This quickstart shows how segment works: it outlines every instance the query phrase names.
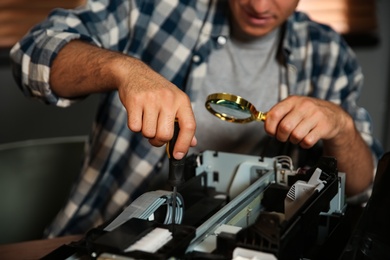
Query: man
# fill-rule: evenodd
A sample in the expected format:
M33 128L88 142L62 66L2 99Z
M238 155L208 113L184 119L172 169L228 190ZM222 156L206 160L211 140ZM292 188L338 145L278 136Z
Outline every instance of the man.
M294 12L299 1L272 0L156 1L95 0L78 10L57 10L21 40L11 51L16 79L26 95L37 97L47 103L65 107L93 93L100 93L102 98L89 143L82 173L70 199L49 230L51 236L83 232L106 220L146 190L151 180L165 169L165 150L161 147L172 138L174 121L176 117L181 128L174 150L174 157L179 160L188 152L200 152L205 149L252 154L275 155L299 150L301 154L319 145L323 147L321 154L337 158L339 170L347 174L346 192L350 196L362 194L370 187L373 177L375 160L380 154L380 148L372 136L370 119L366 111L355 104L362 85L362 74L353 54L341 37L329 28L312 22L303 14ZM205 97L209 94L222 91L237 94L249 99L257 108L268 112L264 127L255 123L244 125L229 124L213 118L204 108ZM290 145L295 149L284 149Z

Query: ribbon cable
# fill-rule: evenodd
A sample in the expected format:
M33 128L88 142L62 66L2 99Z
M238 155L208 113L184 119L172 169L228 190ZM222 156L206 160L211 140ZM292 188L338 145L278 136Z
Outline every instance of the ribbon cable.
M164 224L171 224L173 216L172 197L172 191L157 190L155 191L147 192L141 195L128 206L108 225L103 229L106 231L111 231L118 227L127 221L132 218L149 219L154 213L159 208L164 205L167 207L167 212L165 217ZM182 222L184 209L184 202L182 196L179 194L177 194L176 199L175 219L175 223L179 224Z

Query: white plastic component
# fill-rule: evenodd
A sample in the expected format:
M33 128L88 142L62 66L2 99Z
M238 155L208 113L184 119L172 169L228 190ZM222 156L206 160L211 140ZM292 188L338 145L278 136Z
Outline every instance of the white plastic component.
M318 191L318 192L322 190L324 186L324 181L320 181L320 176L322 172L322 170L318 168L316 168L316 169L311 177L308 182L300 181L295 182L294 184L289 191L287 195L288 198L294 201L303 197L307 198L307 195L311 195L314 191Z
M130 246L126 249L125 248L124 252L138 251L137 250L145 252L154 253L167 243L172 239L172 234L168 229L160 228L157 227L150 232L139 240Z
M311 177L308 182L302 181L300 180L295 182L290 189L285 199L285 215L286 219L290 219L307 200L309 198L316 192L320 192L324 187L326 182L319 179L323 170L316 168L316 169Z
M234 234L238 233L242 228L240 227L229 225L223 224L216 229L214 233L210 235L194 248L195 251L203 252L207 252L210 253L216 249L216 244L217 236L222 232L224 232Z
M259 251L252 250L238 247L233 251L233 260L277 260L277 258L272 254Z

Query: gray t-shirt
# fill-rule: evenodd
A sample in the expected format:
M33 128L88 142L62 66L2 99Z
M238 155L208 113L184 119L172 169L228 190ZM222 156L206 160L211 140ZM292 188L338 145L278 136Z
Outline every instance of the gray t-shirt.
M194 104L194 111L197 124L197 131L196 136L198 141L198 145L190 150L191 153L201 152L205 150L212 150L248 154L258 155L260 150L259 143L266 134L262 122L252 122L241 124L223 121L214 116L206 110L205 105L206 98L210 94L218 92L226 92L241 96L250 102L260 111L265 112L271 108L278 100L278 95L280 72L276 59L276 55L279 39L279 30L276 30L263 37L250 39L246 38L235 30L233 30L232 36L226 43L224 47L214 51L209 58L207 75L204 81L204 86L200 91Z

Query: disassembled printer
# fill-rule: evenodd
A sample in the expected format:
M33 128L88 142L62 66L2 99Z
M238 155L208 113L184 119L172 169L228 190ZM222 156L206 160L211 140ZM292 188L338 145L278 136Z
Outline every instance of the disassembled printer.
M151 191L143 194L112 220L99 227L90 230L82 240L64 246L47 255L44 259L211 259L336 259L335 255L339 254L348 239L341 236L345 230L341 229L345 216L346 206L344 195L345 174L338 172L336 159L323 157L313 167L305 169L294 169L290 157L284 156L271 158L211 151L206 151L200 154L188 156L186 161L185 182L178 187L175 212L172 212L172 192L164 190Z

